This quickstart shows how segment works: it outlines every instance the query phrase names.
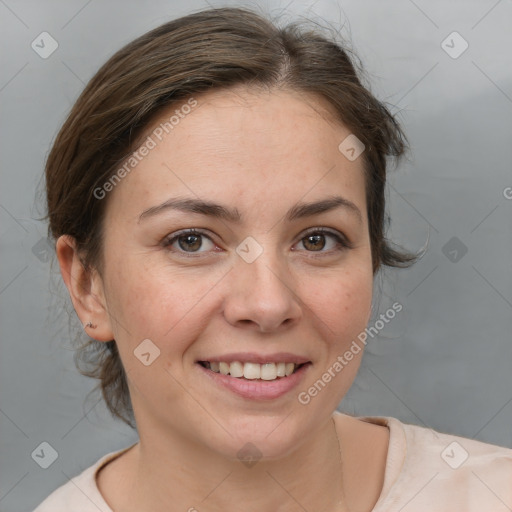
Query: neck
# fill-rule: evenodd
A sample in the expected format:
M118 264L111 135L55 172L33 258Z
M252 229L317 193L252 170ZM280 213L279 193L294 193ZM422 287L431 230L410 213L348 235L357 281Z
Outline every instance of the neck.
M273 460L233 461L194 443L185 437L169 434L168 428L146 430L141 428L140 442L133 454L130 490L131 495L127 497L127 510L149 511L156 512L169 510L169 505L173 504L173 509L193 512L202 510L228 512L242 509L248 512L267 510L286 512L300 510L319 510L344 511L348 510L343 494L340 449L334 421L330 418L314 431L295 449L283 457ZM142 432L151 432L146 437Z

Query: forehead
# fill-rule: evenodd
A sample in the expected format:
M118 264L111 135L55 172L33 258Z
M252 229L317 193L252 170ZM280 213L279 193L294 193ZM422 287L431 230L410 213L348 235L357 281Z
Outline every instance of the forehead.
M347 135L351 132L340 123L336 123L326 101L310 94L287 90L250 89L237 87L223 91L213 91L197 98L198 105L191 113L183 118L178 130L178 126L170 133L169 143L173 136L190 142L198 158L212 156L221 159L224 152L232 157L238 154L240 161L247 160L247 156L257 154L259 162L272 158L290 158L324 159L338 146L337 139L343 134ZM170 116L168 110L153 124L158 126Z
M183 195L225 199L249 200L252 195L260 194L259 199L299 201L305 195L304 200L313 200L317 196L342 192L364 209L364 177L362 157L350 162L337 148L351 132L343 123L335 121L326 101L311 94L285 90L250 89L238 87L227 90L207 92L163 110L154 118L142 135L140 148L152 146L116 188L113 192L138 208L149 207L156 201L165 201L171 193ZM237 205L241 211L244 205Z

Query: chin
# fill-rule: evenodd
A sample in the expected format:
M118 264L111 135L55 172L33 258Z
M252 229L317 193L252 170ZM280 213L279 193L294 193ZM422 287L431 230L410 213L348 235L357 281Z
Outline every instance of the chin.
M248 415L238 414L231 423L223 422L226 429L232 436L226 432L214 450L231 460L241 460L245 458L262 461L279 459L287 456L295 450L301 442L305 440L306 434L305 427L307 426L302 419L292 411L291 413L283 413L276 415L264 415L260 414Z

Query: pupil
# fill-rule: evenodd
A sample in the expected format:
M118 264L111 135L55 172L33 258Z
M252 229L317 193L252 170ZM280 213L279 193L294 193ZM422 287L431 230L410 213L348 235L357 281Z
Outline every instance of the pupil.
M320 249L321 249L325 246L325 242L321 244L321 246L320 247L319 243L323 237L323 235L311 235L307 237L307 243L310 243L310 240L314 240L314 242L312 242L313 248Z
M182 243L182 238L180 238L179 243L180 247L185 250L190 249L195 250L200 248L201 244L199 241L199 236L197 235L186 235L183 237L186 241L185 244L187 244L185 248ZM194 244L194 238L195 240L195 247L193 246Z

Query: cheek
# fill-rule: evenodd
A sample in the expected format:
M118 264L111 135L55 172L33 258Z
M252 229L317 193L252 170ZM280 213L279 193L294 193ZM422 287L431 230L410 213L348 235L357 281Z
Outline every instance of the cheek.
M143 259L126 257L110 267L109 287L113 292L109 298L109 309L115 325L117 319L116 339L123 350L134 349L144 338L154 340L162 350L170 346L174 352L185 348L186 340L192 338L203 329L206 316L201 300L215 284L219 278L216 273L211 272L203 278L193 277L191 273L174 269L171 271L167 265L152 264L153 258L148 254ZM188 320L193 317L193 322Z
M370 269L365 267L343 272L324 277L320 280L310 277L302 282L302 289L301 296L317 321L318 327L329 341L334 345L340 346L351 342L366 326L371 308L372 296L373 276Z

